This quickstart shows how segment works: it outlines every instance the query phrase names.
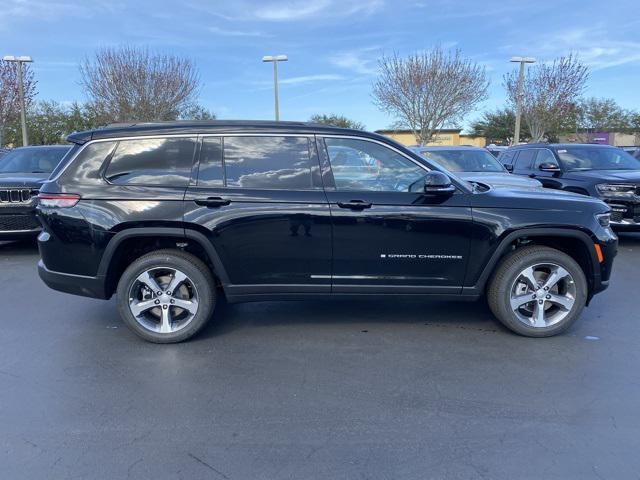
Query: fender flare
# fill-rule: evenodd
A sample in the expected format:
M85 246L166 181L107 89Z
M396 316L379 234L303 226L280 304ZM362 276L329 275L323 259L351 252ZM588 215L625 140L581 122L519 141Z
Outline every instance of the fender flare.
M223 287L229 283L229 278L220 257L214 247L204 234L190 229L170 227L136 227L123 230L115 234L107 244L98 268L98 276L107 277L113 256L116 251L122 242L128 239L138 237L179 237L195 241L205 250L214 266L215 275L220 279Z
M508 234L502 239L486 264L476 282L474 286L463 286L463 293L473 293L480 294L485 288L486 284L493 273L497 264L507 251L515 240L522 238L539 237L564 237L575 238L581 241L584 245L591 259L592 275L590 279L587 272L587 280L590 286L598 282L600 278L600 269L598 260L593 246L594 240L585 232L577 229L549 227L550 228L529 228L516 230Z

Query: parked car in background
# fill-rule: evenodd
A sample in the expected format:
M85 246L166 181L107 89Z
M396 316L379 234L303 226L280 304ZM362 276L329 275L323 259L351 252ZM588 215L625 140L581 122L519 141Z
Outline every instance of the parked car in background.
M35 210L39 188L69 150L69 146L64 145L60 146L32 146L13 149L0 160L0 240L12 240L36 235L40 230L40 225L35 215Z
M513 175L492 155L484 149L476 147L437 147L412 147L413 151L435 162L446 170L455 173L458 177L471 182L479 182L494 186L501 185L508 185L522 187L542 187L541 183L534 179Z
M394 301L396 294L444 299L476 299L486 296L496 317L514 332L535 337L555 335L571 326L592 296L608 287L618 239L609 227L608 205L593 198L535 188L477 188L388 138L368 132L296 122L236 122L214 121L141 124L76 133L67 138L77 146L40 190L38 212L44 231L37 237L42 258L38 266L40 276L52 289L106 300L115 294L119 311L125 323L140 337L158 343L178 342L192 337L209 321L220 294L230 302L316 298L328 295L374 295Z
M498 157L501 153L509 148L508 146L500 146L493 144L488 145L484 148L491 153L494 157Z
M512 147L499 157L499 161L515 174L537 179L546 187L578 193L602 199L610 206L612 213L611 222L613 226L619 229L640 230L640 161L621 149L614 146L589 144L529 144Z

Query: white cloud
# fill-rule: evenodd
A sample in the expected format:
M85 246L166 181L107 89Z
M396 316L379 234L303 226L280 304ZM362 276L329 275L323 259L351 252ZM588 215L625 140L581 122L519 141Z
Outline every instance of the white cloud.
M380 47L373 46L363 48L339 52L331 55L329 59L330 63L338 67L353 71L359 74L366 75L370 75L376 73L377 67L377 62L380 52Z
M317 75L312 75L293 77L283 79L278 81L279 84L288 84L293 85L311 83L315 82L334 81L342 80L345 78L343 76L334 74L315 74Z
M239 37L262 37L271 36L259 31L252 31L238 30L226 29L214 26L209 28L209 31L214 34L222 36Z
M187 4L190 8L208 13L229 21L238 20L281 22L287 22L311 19L350 17L356 15L366 15L378 11L384 4L384 0L349 0L345 2L337 0L238 0L221 5L217 2L210 3L199 0L193 0Z
M539 42L532 41L527 45L518 44L505 46L502 50L508 49L513 52L527 52L544 61L552 58L571 53L576 53L581 61L593 70L599 70L623 65L636 64L640 65L640 42L636 41L615 39L610 31L603 27L594 26L587 28L575 28L566 30L556 34L545 34Z

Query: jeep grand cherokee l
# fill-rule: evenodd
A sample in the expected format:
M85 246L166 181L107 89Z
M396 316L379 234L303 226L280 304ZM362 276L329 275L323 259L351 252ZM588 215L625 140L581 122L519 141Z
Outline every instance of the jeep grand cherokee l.
M620 230L640 230L640 161L621 149L613 146L589 144L529 144L516 146L501 154L499 160L515 174L524 175L539 180L545 187L574 192L599 198L605 201L612 210L611 223L614 228Z
M35 238L40 230L40 225L35 215L36 199L39 188L69 150L69 146L34 146L17 148L9 152L0 159L0 240L15 240L28 237Z
M38 213L44 229L39 236L39 275L52 289L106 300L115 294L122 319L138 336L156 343L183 341L198 332L211 316L218 297L223 294L229 302L345 296L428 296L440 299L477 299L486 294L491 310L502 323L517 333L537 337L554 335L570 327L593 295L607 288L618 240L609 227L609 209L603 202L586 196L547 190L473 186L391 140L375 134L320 125L288 122L212 122L135 124L71 134L74 151L40 191ZM354 165L350 158L365 159Z

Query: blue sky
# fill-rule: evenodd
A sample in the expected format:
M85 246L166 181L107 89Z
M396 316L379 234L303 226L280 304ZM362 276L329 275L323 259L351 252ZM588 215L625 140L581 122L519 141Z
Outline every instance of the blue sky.
M371 104L371 85L376 73L377 57L395 52L404 54L432 47L438 43L446 48L460 48L464 54L484 65L491 80L490 97L464 124L479 116L480 111L505 104L502 75L512 67L507 60L513 55L534 56L542 60L576 51L592 69L586 95L615 98L625 108L640 108L640 3L636 0L599 1L521 0L516 1L386 0L253 0L219 1L189 0L178 1L68 0L1 0L0 11L0 54L32 55L38 82L39 98L64 102L84 99L79 83L78 62L101 47L128 44L149 46L153 50L192 57L199 68L203 84L199 101L221 118L268 119L273 117L272 66L260 62L264 54L288 54L290 61L280 65L281 119L305 120L315 113L339 113L362 122L370 129L385 128L395 121Z

